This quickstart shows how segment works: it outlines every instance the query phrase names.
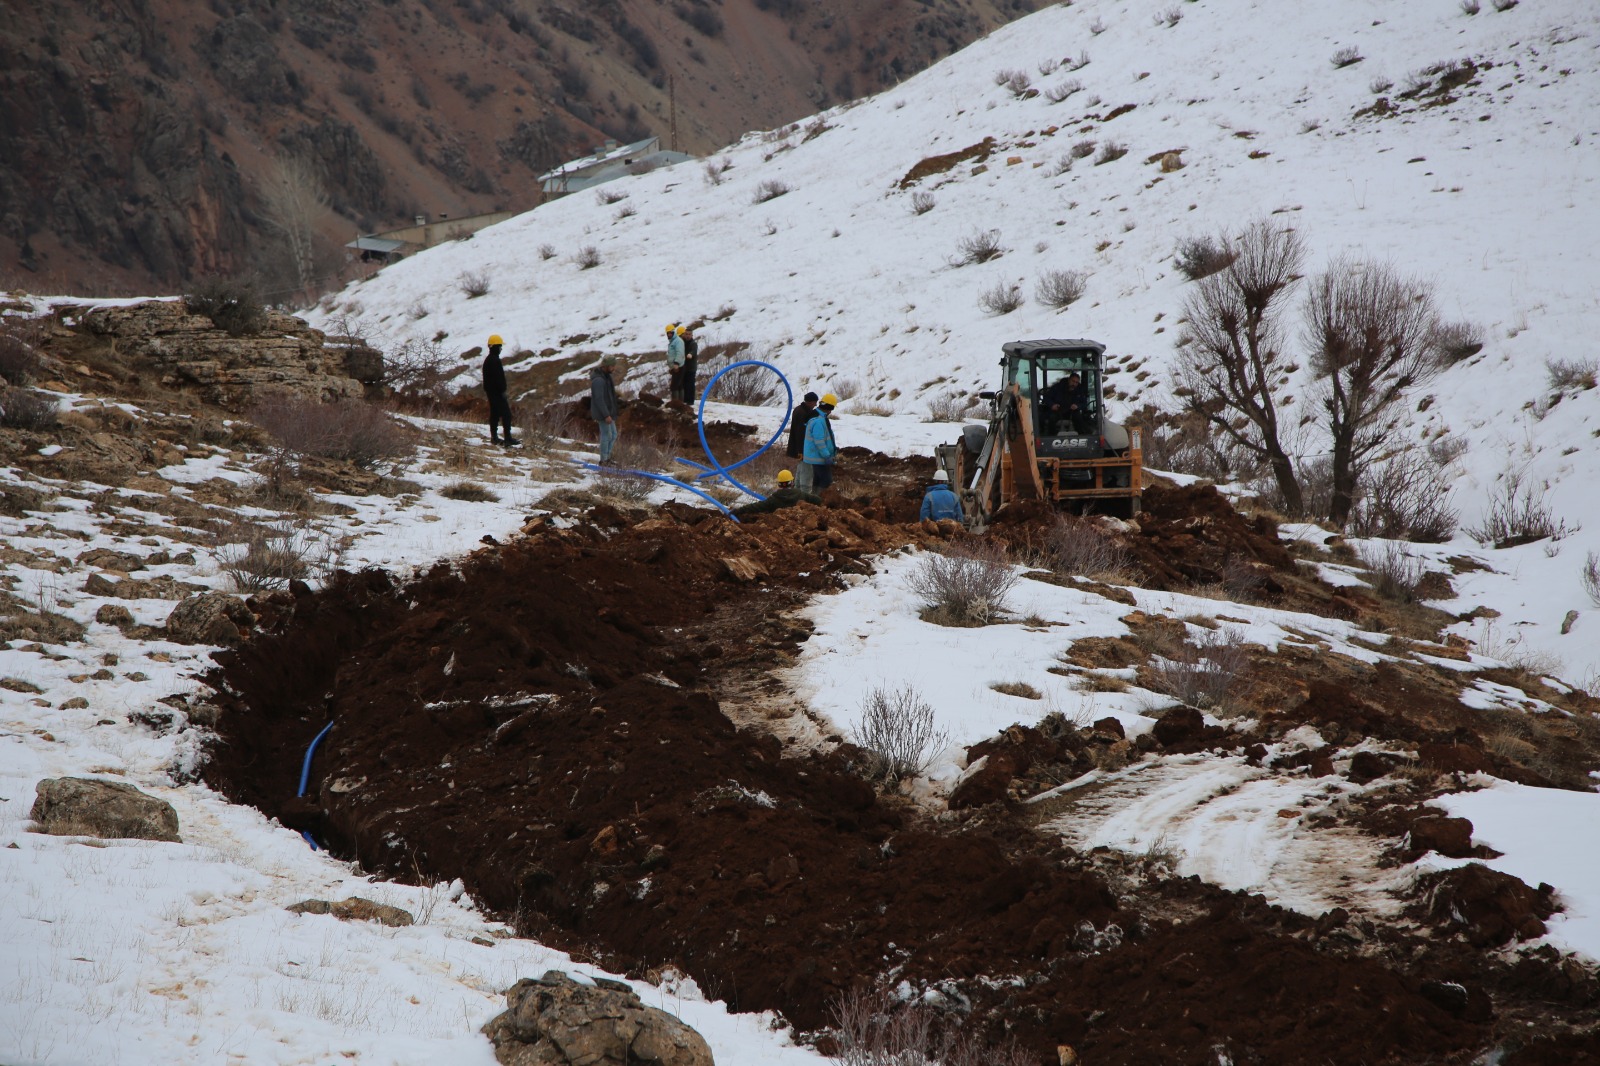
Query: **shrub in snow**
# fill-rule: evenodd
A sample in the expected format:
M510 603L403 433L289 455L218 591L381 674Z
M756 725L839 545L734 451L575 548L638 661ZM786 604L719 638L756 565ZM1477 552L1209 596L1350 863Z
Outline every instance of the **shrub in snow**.
M56 426L58 419L58 409L56 401L51 397L29 389L15 388L0 389L0 425L9 428L36 431L41 431Z
M461 273L457 282L459 290L469 299L484 296L490 291L490 278L485 272L469 271Z
M907 584L911 592L922 600L933 621L957 625L986 625L1003 612L1006 600L1018 580L1017 574L999 545L986 540L950 544L944 551L927 554L909 576Z
M1174 27L1183 19L1183 13L1180 7L1173 6L1166 9L1155 17L1158 25L1163 24L1169 28Z
M1597 372L1600 372L1600 362L1593 358L1568 360L1546 359L1546 367L1550 388L1558 391L1595 389L1597 382Z
M21 326L5 325L0 327L0 379L13 385L22 386L32 384L41 371L42 361L33 343L33 338L24 334L37 332Z
M1337 50L1332 56L1331 61L1336 68L1343 68L1362 61L1363 57L1357 48L1353 46L1347 46Z
M1509 470L1501 477L1499 485L1490 498L1486 512L1480 524L1466 531L1479 543L1501 548L1546 538L1559 539L1570 533L1564 520L1557 520L1544 500L1544 489L1525 482L1522 471Z
M980 293L979 302L981 308L992 315L1004 315L1016 310L1025 302L1020 285L1014 283L998 282L991 288Z
M1445 448L1439 452L1446 457L1444 463L1438 462L1431 451L1425 455L1417 449L1407 449L1366 470L1358 481L1357 494L1347 527L1348 531L1360 536L1410 540L1427 543L1443 543L1455 535L1460 515L1451 505L1451 492L1440 490L1441 472L1439 468L1455 456Z
M1222 709L1248 670L1249 660L1241 633L1231 627L1206 632L1193 643L1186 643L1167 657L1157 657L1152 668L1159 688L1187 705L1201 709Z
M931 193L924 191L916 191L911 198L911 210L913 214L918 215L926 214L936 206L936 199Z
M761 367L747 366L726 373L717 382L714 398L719 402L762 407L775 405L781 394L779 383L771 372ZM706 382L730 362L727 358L707 362L700 372L701 379Z
M234 336L256 335L266 326L266 313L253 284L245 280L212 277L201 280L183 299L189 313L203 315L211 319L214 325Z
M285 588L291 580L304 579L320 571L328 555L326 542L304 523L283 523L263 525L241 520L219 536L216 557L219 571L228 576L235 590L242 592L265 592Z
M282 452L290 459L309 456L349 461L360 468L370 468L409 454L411 448L409 434L379 409L357 400L323 404L296 396L285 395L264 400L251 409L248 418L277 441Z
M1586 556L1580 575L1582 588L1594 606L1600 609L1600 556L1591 550Z
M1481 9L1479 0L1461 0L1460 7L1464 14L1469 16L1476 15Z
M1127 154L1128 150L1127 146L1114 141L1106 141L1101 147L1099 153L1095 159L1095 165L1102 165L1121 158Z
M1384 598L1404 603L1414 602L1424 574L1424 569L1421 561L1405 552L1398 544L1387 542L1379 546L1369 546L1358 549L1358 557L1371 576L1374 589Z
M601 256L596 246L590 245L581 248L575 257L575 261L580 270L585 270L594 268L601 264Z
M1046 89L1045 97L1052 103L1061 103L1077 92L1081 91L1083 87L1081 81L1072 78Z
M1085 291L1087 276L1084 272L1068 270L1049 270L1042 275L1036 287L1036 297L1043 305L1059 310L1064 309L1081 299Z
M1117 574L1126 568L1130 560L1128 552L1113 535L1092 521L1065 514L1055 516L1047 534L1044 547L1047 564L1053 570L1067 575L1096 577Z
M930 400L928 404L928 422L955 422L961 420L965 412L971 405L966 397L952 394Z
M936 729L934 711L913 686L908 686L892 691L878 686L863 699L861 722L853 731L854 743L875 757L871 775L892 783L915 777L924 772L932 759L948 742L948 735Z
M627 194L618 190L601 188L603 189L597 190L597 198L600 204L607 206L617 203L626 198Z
M986 262L1001 255L1000 233L997 229L976 232L962 238L958 242L957 254L951 261L952 266L959 266Z
M763 203L784 195L791 190L790 186L781 181L768 179L761 182L756 189L753 199L753 203Z
M1070 151L1073 158L1077 159L1089 157L1093 154L1097 143L1091 139L1077 142L1073 145Z
M554 246L548 243L542 243L538 249L538 254L542 260L549 260L555 258L558 253Z
M459 368L457 360L437 343L413 338L383 357L383 380L396 394L410 398L444 399L447 384Z
M1445 323L1441 321L1435 328L1432 343L1440 358L1447 363L1454 363L1469 358L1483 349L1483 342L1481 332L1477 326L1464 322Z

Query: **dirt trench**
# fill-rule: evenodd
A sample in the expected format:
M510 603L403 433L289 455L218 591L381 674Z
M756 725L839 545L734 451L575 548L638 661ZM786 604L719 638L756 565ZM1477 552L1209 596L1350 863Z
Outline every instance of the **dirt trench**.
M804 1032L823 1029L839 992L883 975L910 982L995 1044L1013 1038L1050 1063L1069 1044L1090 1064L1468 1063L1528 1018L1594 1019L1593 981L1552 982L1553 963L1521 973L1460 943L1315 921L1185 879L1141 887L1116 876L1105 856L1083 856L1029 832L1002 806L934 817L875 791L857 774L848 744L824 754L791 749L764 730L736 728L712 695L794 656L806 632L787 618L788 607L864 568L860 558L920 539L915 527L888 520L903 511L906 494L796 508L737 526L707 512L670 504L643 522L603 510L570 529L548 525L403 584L382 571L338 576L321 592L284 597L282 620L237 650L222 653L210 681L225 709L207 780L372 870L403 878L455 878L520 931L639 977L671 964L738 1010L777 1010ZM304 799L294 795L306 746L330 720ZM1594 1048L1591 1038L1562 1036L1562 1048Z

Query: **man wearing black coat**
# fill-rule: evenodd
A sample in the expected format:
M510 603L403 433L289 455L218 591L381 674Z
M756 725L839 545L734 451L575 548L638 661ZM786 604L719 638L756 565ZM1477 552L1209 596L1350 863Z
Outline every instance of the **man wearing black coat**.
M492 443L501 443L496 431L500 425L504 425L504 444L509 447L516 443L512 436L511 422L512 416L508 396L508 383L500 355L502 348L502 338L496 333L488 338L488 353L484 360L482 369L483 385L489 404L489 421Z
M811 487L811 468L802 461L805 432L808 423L817 412L818 394L809 391L804 396L801 404L795 408L791 416L790 431L786 453L789 458L796 460L795 473L796 477L795 488L807 492Z

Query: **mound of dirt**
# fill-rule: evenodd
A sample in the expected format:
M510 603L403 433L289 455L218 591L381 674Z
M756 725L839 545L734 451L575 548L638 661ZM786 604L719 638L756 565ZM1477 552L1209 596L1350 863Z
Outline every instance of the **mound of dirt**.
M208 777L220 789L324 840L334 852L396 877L461 877L479 900L527 932L639 975L670 961L738 1010L777 1009L805 1030L825 1025L833 996L890 971L948 1005L969 1004L967 1027L998 1041L1011 1034L1044 1056L1068 1044L1093 1063L1215 1063L1218 1046L1236 1062L1323 1063L1332 1040L1352 1062L1452 1062L1489 1041L1488 1021L1442 1008L1423 986L1438 975L1324 947L1311 921L1186 879L1163 882L1155 899L1113 890L1092 861L1036 836L996 806L960 813L948 824L878 795L854 772L849 745L825 755L790 753L770 734L736 729L709 693L728 672L766 667L793 653L804 632L774 613L917 533L846 509L796 507L741 526L687 507L669 506L647 522L537 527L524 541L435 568L406 585L379 571L339 576L241 647L221 654L212 683L224 708ZM1105 738L1049 742L1025 732L988 750L1013 750L1019 764L1128 743L1107 727ZM294 797L305 747L330 720L304 799Z

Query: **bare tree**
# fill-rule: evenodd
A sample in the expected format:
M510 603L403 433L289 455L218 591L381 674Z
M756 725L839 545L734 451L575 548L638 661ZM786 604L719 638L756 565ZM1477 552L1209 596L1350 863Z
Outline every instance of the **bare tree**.
M1295 231L1262 219L1225 244L1231 260L1222 270L1201 279L1183 305L1191 336L1180 346L1177 364L1188 410L1208 420L1243 450L1268 465L1290 512L1302 513L1303 499L1293 463L1284 446L1280 414L1291 369L1289 356L1283 351L1281 322L1289 294L1306 255L1304 243Z
M1418 279L1402 276L1390 265L1343 260L1334 262L1313 284L1305 307L1306 338L1331 446L1332 491L1328 519L1342 527L1350 516L1361 476L1374 454L1389 441L1398 424L1398 401L1408 388L1431 377L1440 369L1435 340L1439 323L1431 287Z
M298 156L279 157L268 172L261 191L265 221L282 235L294 264L296 279L302 290L308 290L316 276L313 236L315 221L329 203L320 176L313 164Z

